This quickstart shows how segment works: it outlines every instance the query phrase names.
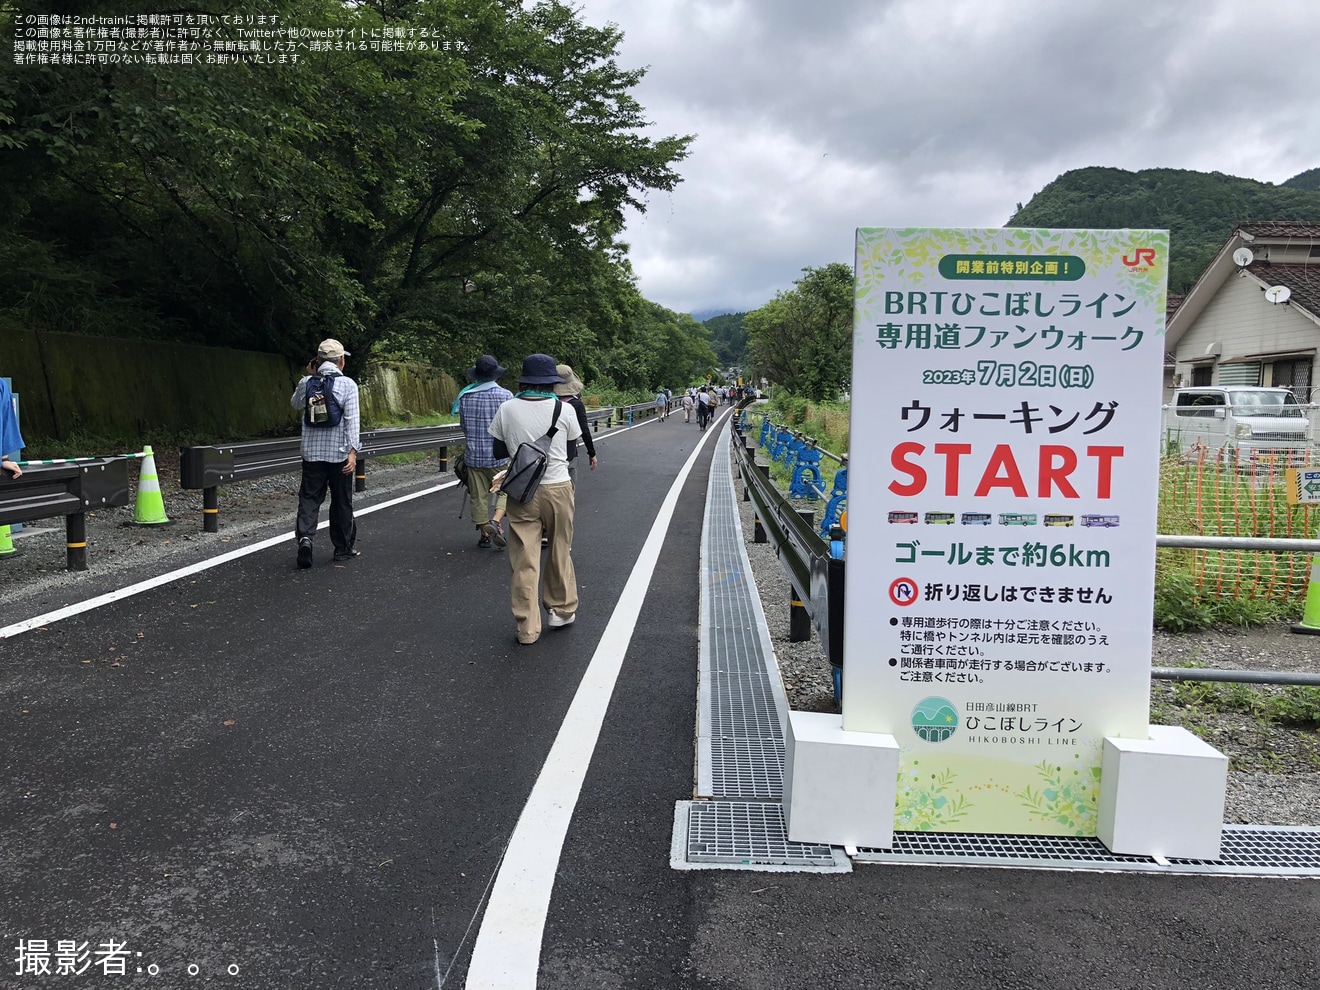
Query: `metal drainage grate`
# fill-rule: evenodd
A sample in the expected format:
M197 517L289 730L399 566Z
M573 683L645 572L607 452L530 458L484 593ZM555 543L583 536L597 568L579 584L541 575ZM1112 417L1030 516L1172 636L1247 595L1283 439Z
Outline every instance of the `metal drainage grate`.
M1258 826L1224 826L1219 861L1173 859L1162 863L1149 857L1112 854L1098 838L1086 837L896 832L892 849L859 848L853 858L857 862L924 865L1000 866L1004 867L1230 874L1265 876L1320 876L1320 829Z
M1221 847L1221 864L1234 868L1285 873L1303 872L1307 875L1320 876L1320 829L1252 826L1229 826L1224 829Z
M778 867L783 868L846 872L851 868L847 858L827 844L794 843L788 840L781 805L776 803L680 801L674 845L685 847L674 851L674 865L678 867L707 865L761 869ZM686 825L682 835L678 834L685 816Z
M702 553L701 698L698 750L698 795L715 798L746 799L777 799L782 796L784 752L784 713L788 710L757 591L751 582L729 463L729 433L720 432L708 484Z
M749 739L711 739L712 793L731 798L781 800L783 790L784 742L775 738Z

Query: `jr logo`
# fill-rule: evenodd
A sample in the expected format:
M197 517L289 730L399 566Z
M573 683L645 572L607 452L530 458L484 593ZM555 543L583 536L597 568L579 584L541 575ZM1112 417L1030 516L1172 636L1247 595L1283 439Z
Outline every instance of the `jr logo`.
M1134 257L1130 258L1125 255L1122 259L1124 265L1128 267L1137 267L1154 264L1156 257L1156 253L1155 249L1149 248L1137 248L1134 253Z

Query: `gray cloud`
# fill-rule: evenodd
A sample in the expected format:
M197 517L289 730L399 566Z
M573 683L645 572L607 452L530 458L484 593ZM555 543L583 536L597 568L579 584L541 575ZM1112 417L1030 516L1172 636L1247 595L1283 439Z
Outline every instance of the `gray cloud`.
M698 133L692 158L681 167L686 181L673 193L654 197L646 216L632 219L627 235L644 294L674 309L753 308L790 285L803 266L850 260L853 231L859 225L997 226L1059 172L1091 165L1212 169L1276 182L1320 163L1320 128L1306 76L1320 28L1320 6L1307 0L1281 0L1264 8L1228 0L1187 3L1153 0L917 0L805 2L782 0L584 0L582 16L592 24L612 20L624 29L623 64L651 66L638 93L658 133Z

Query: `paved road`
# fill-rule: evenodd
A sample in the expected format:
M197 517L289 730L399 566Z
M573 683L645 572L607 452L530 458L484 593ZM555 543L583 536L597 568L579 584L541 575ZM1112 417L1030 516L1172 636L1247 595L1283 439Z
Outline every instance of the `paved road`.
M127 942L130 976L18 976L10 963L0 987L94 986L120 979L158 987L463 987L487 887L668 489L701 435L673 420L649 424L601 443L601 469L581 479L575 552L584 603L577 623L529 648L515 646L503 554L478 550L452 490L402 503L363 519L360 560L299 572L284 545L0 643L0 717L5 787L0 795L0 928L12 961L19 940ZM1311 882L865 866L848 875L670 871L668 861L674 802L691 796L698 619L697 562L710 444L682 489L563 847L544 932L538 985L545 988L988 987L1315 987L1319 968L1320 890Z

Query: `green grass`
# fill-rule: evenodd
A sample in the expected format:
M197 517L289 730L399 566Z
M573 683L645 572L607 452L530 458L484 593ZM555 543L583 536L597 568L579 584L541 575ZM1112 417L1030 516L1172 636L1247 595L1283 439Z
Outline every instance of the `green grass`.
M1189 718L1194 721L1199 713L1241 713L1263 723L1276 726L1312 730L1320 730L1320 688L1295 685L1279 686L1205 681L1168 681L1163 697L1156 703L1151 716L1180 716L1184 722ZM1201 669L1201 664L1193 663L1182 666Z
M386 417L362 423L362 429L375 429L411 426L415 427L453 425L458 423L458 417L447 412L432 411L427 413L407 415L400 417Z
M1156 626L1179 633L1219 625L1248 627L1301 615L1311 555L1243 550L1200 550L1165 548L1157 552L1155 611ZM1161 461L1157 528L1160 533L1194 535L1230 535L1248 537L1310 538L1315 535L1318 518L1314 508L1289 504L1282 474L1254 481L1243 477L1234 467L1170 456Z
M151 446L156 455L177 451L181 447L214 444L220 439L203 433L156 430L130 437L75 432L63 440L51 438L29 438L29 445L23 452L23 458L29 460L99 456L140 452L147 446ZM226 437L225 440L258 439Z
M1155 585L1154 618L1156 627L1171 632L1180 633L1222 626L1248 628L1296 617L1300 614L1301 602L1278 601L1266 596L1250 594L1240 595L1220 594L1199 584L1191 570L1171 566L1162 561L1163 566L1157 570Z

